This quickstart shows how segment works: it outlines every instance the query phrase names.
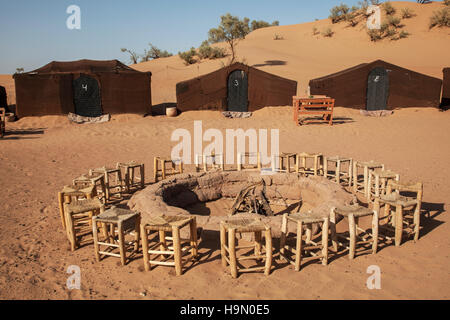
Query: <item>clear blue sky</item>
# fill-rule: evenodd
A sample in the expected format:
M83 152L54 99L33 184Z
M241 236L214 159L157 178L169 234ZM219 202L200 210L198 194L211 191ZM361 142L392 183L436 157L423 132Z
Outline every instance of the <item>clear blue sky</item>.
M53 60L104 59L117 59L129 63L128 55L119 51L122 46L142 53L150 41L158 47L175 54L179 51L188 49L192 46L197 47L206 39L208 30L218 25L222 14L229 12L240 17L269 21L279 20L281 25L296 24L326 18L330 8L343 2L349 5L357 4L357 0L235 0L171 0L167 1L145 0L122 1L118 0L0 0L0 73L14 73L17 67L22 67L28 72ZM81 30L69 30L66 26L66 21L69 15L66 11L67 7L73 4L81 7Z

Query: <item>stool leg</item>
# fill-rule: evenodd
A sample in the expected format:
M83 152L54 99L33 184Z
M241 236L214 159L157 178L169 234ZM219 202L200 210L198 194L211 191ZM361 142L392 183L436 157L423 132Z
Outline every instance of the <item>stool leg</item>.
M144 224L141 224L140 229L141 238L142 244L143 257L144 263L144 267L145 271L149 271L150 269L149 261L148 244L148 236L147 231Z
M280 258L283 259L283 258L288 262L287 258L285 256L285 247L287 231L287 214L284 214L283 216L282 223L280 241Z
M324 157L324 177L327 178L328 178L328 158L326 157Z
M181 251L180 234L180 230L178 227L174 226L172 228L173 245L174 253L175 266L176 276L180 276L182 272L181 259Z
M66 229L66 225L64 215L64 194L62 192L58 192L58 200L60 212L60 216L62 225L64 230Z
M353 192L356 193L357 191L358 176L357 175L357 162L356 160L353 164Z
M99 250L98 237L98 228L97 223L95 217L93 219L93 224L92 222L93 228L93 233L94 245L94 249L96 260L98 263L100 260Z
M165 160L161 160L162 177L163 181L164 180L166 176L166 172L165 170L166 166L165 165L166 161Z
M339 185L341 178L340 180L341 172L340 174L341 168L341 163L339 159L336 164L336 181Z
M255 245L254 252L255 250L255 255L259 256L261 253L261 249L262 233L261 231L257 231L256 233L255 231Z
M367 199L368 197L368 167L366 166L364 166L364 172L363 170L364 174L363 172L364 178L363 185L364 195L365 195Z
M403 210L402 206L398 205L396 206L395 219L395 246L400 246L402 238L403 224Z
M272 264L272 241L271 230L269 227L265 232L265 236L266 254L265 270L265 274L267 277L270 273L271 268Z
M414 216L413 220L414 226L414 242L417 242L419 238L420 224L420 210L421 208L420 204L417 204L414 212Z
M135 224L135 236L134 251L137 253L139 250L140 232L140 226L141 218L139 215L136 219Z
M195 217L191 220L190 225L190 239L191 237L190 245L192 246L191 253L191 254L193 258L197 256L197 228L196 219Z
M356 228L355 219L353 213L348 216L349 222L349 232L350 236L349 253L349 258L350 260L354 259L355 253L356 232Z
M159 232L160 249L160 251L166 251L167 249L167 245L166 240L165 231L161 230ZM164 255L163 255L164 257L166 256Z
M306 224L306 238L305 242L306 244L310 243L312 236L312 225L310 224Z
M220 228L220 234L221 252L221 256L222 266L225 267L227 266L226 255L226 248L225 250L226 242L226 232L225 228L221 223Z
M76 240L74 224L73 223L72 218L69 213L68 215L65 209L66 219L66 230L67 234L71 247L71 251L75 251L76 245Z
M328 241L329 223L329 219L325 217L324 222L322 228L322 265L327 265L328 261Z
M296 245L295 264L295 271L300 271L301 262L302 244L302 243L303 223L300 221L298 222L297 223L297 234Z
M230 266L231 274L233 278L237 278L237 265L236 256L235 241L236 229L232 228L228 230L228 242L229 254Z
M158 165L158 160L155 156L154 161L154 181L157 182Z
M334 210L334 208L332 208L330 214L330 226L332 242L334 252L337 252L338 250L338 245L336 229L336 214Z
M145 168L143 163L141 166L140 164L140 170L141 188L144 188L145 186Z
M373 213L372 224L372 235L373 239L372 248L372 253L375 254L377 253L378 241L378 222L379 224L378 211L376 210L375 209Z
M126 255L125 244L124 233L122 225L122 222L119 222L118 225L118 231L119 247L120 251L121 261L122 266L124 266L126 262Z

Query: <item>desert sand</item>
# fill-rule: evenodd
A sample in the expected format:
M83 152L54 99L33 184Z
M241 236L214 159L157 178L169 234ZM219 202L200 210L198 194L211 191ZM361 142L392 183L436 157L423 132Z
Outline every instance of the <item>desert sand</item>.
M28 117L7 124L7 135L0 142L0 299L450 299L449 251L450 245L450 219L448 215L450 188L449 113L430 108L414 108L395 110L392 116L378 118L361 116L359 111L340 107L335 108L336 123L332 126L322 125L296 126L292 119L292 110L289 106L265 108L256 112L248 119L228 119L213 111L190 111L173 118L161 116L114 115L109 123L79 125L71 123L63 116ZM423 181L424 190L421 238L416 244L410 239L398 247L383 244L377 255L362 255L351 262L347 256L330 256L329 265L309 264L296 273L292 267L280 263L268 278L259 273L245 274L234 280L222 266L217 242L200 242L201 261L178 278L171 268L159 267L149 272L144 271L141 255L122 268L118 259L106 258L99 263L95 261L93 246L85 246L72 253L60 222L56 192L75 178L93 168L131 160L145 162L147 182L151 184L153 156L168 156L175 143L170 141L170 135L177 127L192 131L194 120L202 120L205 129L280 129L280 152L321 152L326 155L348 156L358 160L374 160L384 163L387 168L399 173L403 181ZM370 42L362 26L351 28L341 24L331 26L336 33L331 39L311 35L313 26L321 30L331 24L328 19L305 24L267 28L255 31L237 46L240 60L264 70L299 82L298 94L305 93L307 80L364 62L380 59L442 79L442 68L449 65L449 29L427 29L427 23L431 12L441 6L438 2L423 6L408 2L396 2L395 7L412 7L418 15L403 22L411 37L398 41ZM175 102L175 83L215 70L227 61L209 61L187 67L177 56L132 66L139 70L152 71L152 93L153 105ZM366 288L367 269L371 265L380 266L382 275L380 291ZM81 290L67 290L67 267L77 264L81 269ZM10 75L1 75L0 83L7 88L9 104L15 103L13 82ZM282 35L285 40L272 40L275 33ZM266 61L280 61L284 63L271 63Z

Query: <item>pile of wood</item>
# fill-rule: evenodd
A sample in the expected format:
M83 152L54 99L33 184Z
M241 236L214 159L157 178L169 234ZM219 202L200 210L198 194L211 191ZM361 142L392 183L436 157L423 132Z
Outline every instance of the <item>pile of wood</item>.
M265 182L261 178L261 181L256 183L251 184L242 189L237 196L231 209L229 216L231 216L239 212L255 213L268 216L272 216L274 215L266 195L266 186Z

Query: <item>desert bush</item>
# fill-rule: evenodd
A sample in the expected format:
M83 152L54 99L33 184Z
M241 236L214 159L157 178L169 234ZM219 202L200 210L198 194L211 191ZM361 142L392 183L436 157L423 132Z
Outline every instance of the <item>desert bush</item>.
M334 33L331 28L328 28L326 29L322 32L322 35L325 37L331 37L335 34Z
M413 10L408 8L403 8L401 11L401 17L404 19L408 19L414 16L415 15Z
M395 28L390 27L385 31L384 36L385 37L391 38L397 34L397 32Z
M375 42L378 41L382 39L382 32L381 34L380 30L373 29L369 29L367 32L369 36L371 41Z
M406 38L410 35L410 33L404 30L402 30L399 34L399 38L401 39Z
M320 33L317 27L313 27L313 35L315 35L320 34Z
M383 8L386 14L389 15L394 15L396 12L396 10L392 5L390 1L388 1L383 4Z
M441 27L450 27L450 8L443 8L442 10L434 11L433 14L430 19L429 27L430 29L436 26Z
M273 26L279 26L279 21L275 21L271 24L265 21L261 20L253 20L250 25L250 30L253 31L262 28Z
M195 57L197 53L194 47L193 46L190 50L183 52L179 52L178 54L181 59L184 60L187 65L193 64L196 62Z
M204 40L198 50L198 55L200 59L213 59L222 58L226 56L225 51L223 48L213 47L210 46L207 40Z
M348 6L344 4L341 4L341 5L333 7L334 8L330 9L330 14L329 19L331 19L332 23L336 23L342 20L344 20L346 15L349 11L350 10Z
M358 14L355 12L351 12L346 14L345 19L351 27L355 27L358 23L357 16L358 18Z
M389 25L395 28L399 28L401 24L401 22L400 18L392 16L389 16L387 19L387 21L388 25Z
M284 40L284 37L280 35L276 34L275 34L273 39L276 40Z

